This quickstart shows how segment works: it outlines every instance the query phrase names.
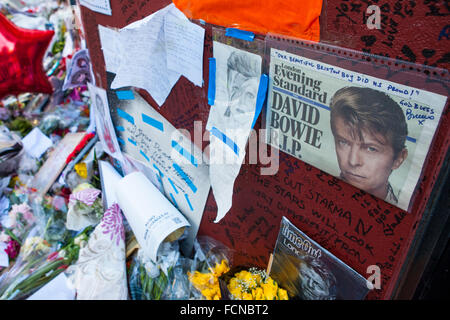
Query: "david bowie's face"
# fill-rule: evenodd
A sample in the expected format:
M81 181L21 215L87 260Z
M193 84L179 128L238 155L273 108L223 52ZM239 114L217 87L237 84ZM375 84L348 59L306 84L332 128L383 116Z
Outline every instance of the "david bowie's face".
M302 280L301 283L301 288L303 297L308 300L319 300L325 298L329 295L329 289L326 284L324 280L312 267L302 266L300 270L300 275Z
M253 111L256 105L257 92L258 88L258 79L255 77L251 77L249 78L242 75L242 74L232 70L229 74L228 82L229 104L224 116L235 118L241 116L245 114Z
M339 166L341 171L341 178L351 184L380 198L385 198L387 191L388 179L393 169L398 167L394 158L394 151L392 147L382 135L374 135L366 130L362 130L362 139L357 135L353 134L351 127L346 124L342 118L338 117L335 120L335 131L334 135L336 152Z

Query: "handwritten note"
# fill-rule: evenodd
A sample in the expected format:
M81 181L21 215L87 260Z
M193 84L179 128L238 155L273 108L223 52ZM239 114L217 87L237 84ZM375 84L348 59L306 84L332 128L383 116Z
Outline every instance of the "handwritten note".
M149 16L133 23L120 30L119 40L122 47L121 51L120 65L117 69L117 75L111 85L112 90L122 87L132 86L144 89L148 92L159 106L163 104L174 86L182 74L192 81L201 87L202 79L203 44L204 29L188 21L186 17L172 4ZM183 31L180 35L176 33Z
M156 173L164 190L165 197L184 215L191 225L187 239L183 243L182 248L185 253L191 250L201 221L204 207L210 188L208 165L203 161L202 151L198 148L159 113L147 103L138 93L134 92L135 100L119 100L111 106L117 111L117 116L114 120L116 127L121 127L117 134L124 154L148 167Z
M284 51L278 50L273 50L271 56L275 58L308 70L317 72L327 76L333 77L337 79L342 80L359 85L371 87L377 90L398 96L402 98L412 98L425 104L444 105L447 97L441 95L422 90L412 88L406 85L401 84L352 71L328 64L303 57L296 56Z
M105 65L106 70L116 74L120 66L122 54L122 46L120 42L119 35L119 31L99 25L98 24L98 29L100 38L101 46L103 53Z
M167 53L167 65L170 70L176 70L187 78L196 85L201 87L203 80L203 55L205 30L201 27L188 21L187 19L181 19L170 12L166 17L164 22L165 42Z

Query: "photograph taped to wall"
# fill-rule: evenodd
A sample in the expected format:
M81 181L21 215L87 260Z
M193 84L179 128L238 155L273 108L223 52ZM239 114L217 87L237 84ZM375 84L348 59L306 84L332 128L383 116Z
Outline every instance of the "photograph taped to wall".
M122 160L122 156L115 132L111 118L107 95L105 90L88 83L88 87L90 94L91 98L91 102L93 106L92 110L94 113L93 117L95 121L96 125L96 131L102 144L104 151L108 153L111 156L119 160Z
M291 223L286 217L282 217L280 229L273 253L273 258L269 274L281 287L286 289L290 299L314 300L360 300L364 299L369 290L366 279L325 249L311 239L305 234Z
M285 152L308 163L404 210L408 210L413 193L419 178L429 148L447 100L446 96L339 67L272 47L270 51L270 76L266 118L267 142Z
M71 88L75 88L83 85L87 85L87 83L91 83L95 84L95 78L93 74L92 66L88 50L87 49L83 49L76 52L70 62L70 65L68 69L67 75L64 81L63 90L66 90Z

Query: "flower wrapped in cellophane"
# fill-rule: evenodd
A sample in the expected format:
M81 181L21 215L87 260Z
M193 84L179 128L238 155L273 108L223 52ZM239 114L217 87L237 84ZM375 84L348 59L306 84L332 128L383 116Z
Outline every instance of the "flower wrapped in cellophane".
M192 272L188 272L188 276L190 281L195 288L200 291L204 298L208 300L221 300L221 295L219 281L219 277L221 276L229 270L228 262L224 258L219 265L219 262L213 267L209 269L209 272L202 272L196 271Z
M101 191L95 188L88 183L82 183L75 188L69 198L69 209L68 209L66 225L67 229L72 230L79 231L89 226L94 226L99 223L103 215L103 206L101 198Z
M4 250L8 256L9 264L10 265L14 262L19 253L23 241L27 236L29 231L35 226L37 219L29 205L26 203L22 203L18 204L13 204L7 215L2 218L0 225L0 248L4 248ZM0 269L0 273L5 270L6 269Z
M50 281L62 272L71 264L78 259L79 250L87 243L88 235L92 228L88 227L79 234L70 239L67 244L59 249L54 244L53 246L42 237L42 230L39 226L31 230L22 247L15 263L10 269L2 278L0 282L0 300L12 300L25 299Z
M187 273L190 283L194 288L193 293L196 299L217 300L221 299L221 293L219 279L222 275L229 271L231 263L231 251L221 243L207 236L200 236L195 240L194 245L195 254L191 272Z
M133 259L132 265L130 269L129 282L131 297L134 300L157 300L166 299L164 294L169 284L173 278L173 274L174 268L180 258L179 245L178 241L166 242L161 243L158 253L156 262L152 261L141 249L138 250L136 255Z

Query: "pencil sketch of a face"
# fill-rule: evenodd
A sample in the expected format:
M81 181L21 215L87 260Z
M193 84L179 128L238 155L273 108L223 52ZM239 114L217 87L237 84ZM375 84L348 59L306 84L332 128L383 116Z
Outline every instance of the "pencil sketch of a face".
M228 123L230 127L239 127L242 123L243 119L245 121L249 113L253 114L255 110L260 70L260 65L258 60L252 59L253 57L243 52L234 51L230 55L227 61L227 81L228 105L223 115L224 117L229 119Z

